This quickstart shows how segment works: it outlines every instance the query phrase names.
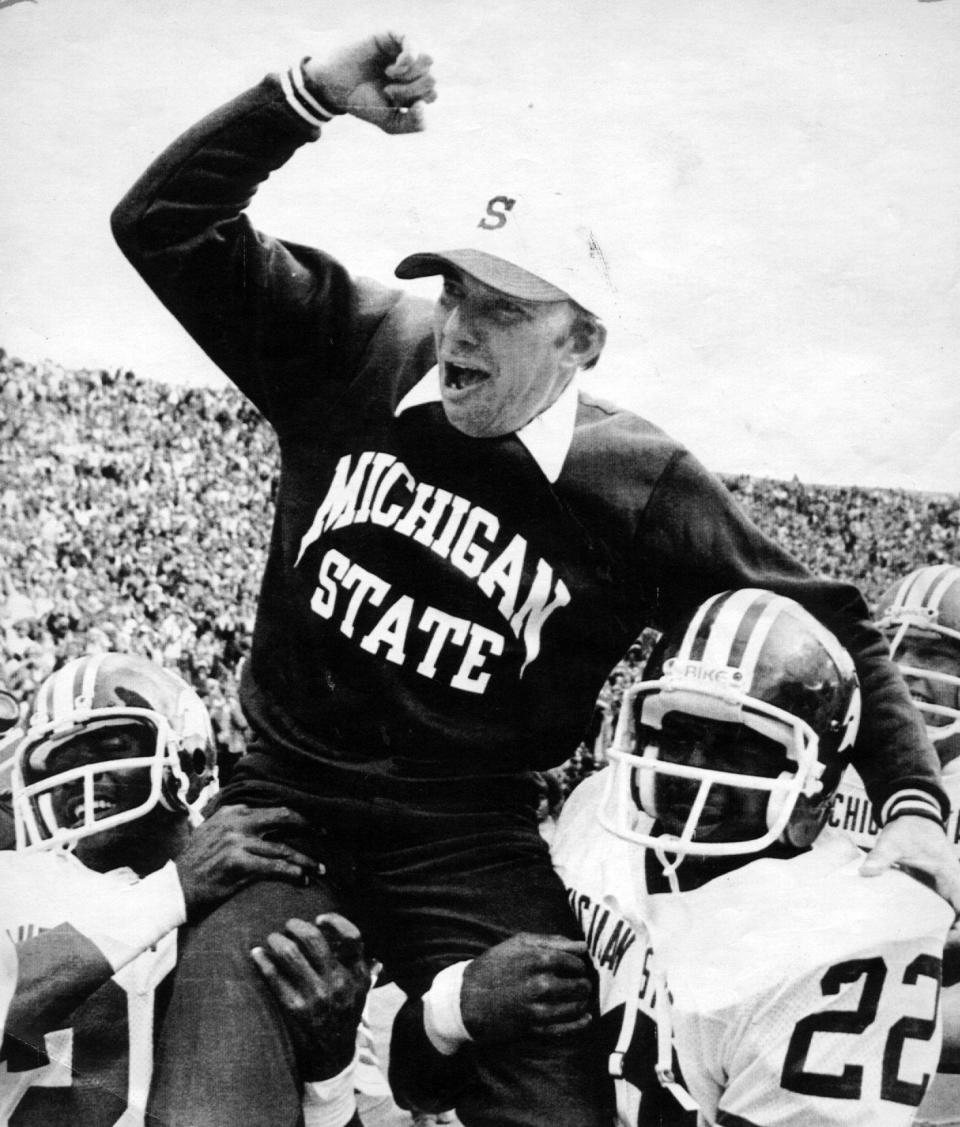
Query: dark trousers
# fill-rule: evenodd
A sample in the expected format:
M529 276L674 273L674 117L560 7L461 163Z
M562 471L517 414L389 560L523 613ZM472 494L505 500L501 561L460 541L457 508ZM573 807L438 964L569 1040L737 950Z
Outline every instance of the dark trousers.
M249 950L294 915L311 920L319 911L338 910L361 928L367 949L406 993L418 996L445 965L473 957L520 930L578 937L576 924L537 828L525 777L431 783L354 775L328 778L310 794L240 772L224 797L227 801L292 806L307 815L319 835L295 844L322 857L330 877L308 889L264 881L242 891L184 934L172 996L161 1033L150 1112L163 1127L295 1127L300 1121L300 1082L292 1047L277 1006L250 959ZM479 1053L477 1078L457 1110L465 1126L592 1127L609 1122L604 1109L605 1084L590 1031L571 1038L513 1043Z

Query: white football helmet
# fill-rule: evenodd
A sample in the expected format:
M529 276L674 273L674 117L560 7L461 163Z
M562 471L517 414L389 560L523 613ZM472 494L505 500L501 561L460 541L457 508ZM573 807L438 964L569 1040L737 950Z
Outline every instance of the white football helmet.
M916 706L924 718L928 735L944 763L960 756L960 565L942 564L917 568L886 591L878 602L877 623L890 642L890 653L908 684ZM904 651L916 648L916 642L937 639L946 643L943 652L951 660L941 661L939 669L914 664L904 659ZM947 672L942 665L950 666L954 672Z
M757 853L780 840L797 847L808 845L820 832L858 729L861 697L852 659L835 637L795 601L760 589L746 589L716 594L663 635L645 668L643 680L627 691L620 711L600 817L603 825L623 838L671 855L722 856ZM673 713L705 725L722 725L727 733L746 729L766 739L752 743L770 750L771 774L766 776L665 761L659 754L665 739L664 720ZM697 834L713 786L766 792L766 831L747 840L705 840ZM692 779L697 785L682 831L673 835L655 835L650 821L666 813L657 806L672 790L659 779Z
M71 846L81 839L144 816L158 805L199 822L201 810L217 790L217 759L209 713L198 695L179 675L135 654L103 653L74 659L43 681L28 710L24 733L15 751L11 781L17 848L23 850ZM70 742L97 732L121 729L136 732L137 744L147 751L134 757L91 762L57 771L56 760ZM97 784L106 774L138 768L149 771L149 795L135 808L105 814L97 797ZM57 789L81 779L82 791L71 805L70 824L60 824L52 798Z

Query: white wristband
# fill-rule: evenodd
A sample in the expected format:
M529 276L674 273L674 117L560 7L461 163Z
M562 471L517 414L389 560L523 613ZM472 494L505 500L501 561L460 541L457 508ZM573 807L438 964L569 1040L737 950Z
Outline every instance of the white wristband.
M186 907L175 864L171 860L158 871L130 885L112 887L102 896L91 897L80 911L71 917L70 924L99 948L115 972L162 939L167 934L186 922Z
M338 1075L327 1080L305 1083L303 1089L303 1105L304 1127L343 1127L353 1116L356 1110L356 1102L354 1090L354 1060Z
M940 805L932 795L920 789L906 788L896 792L888 798L880 812L880 823L883 827L898 816L916 815L935 820L942 825L942 813Z
M435 976L430 988L423 997L424 1027L427 1036L433 1046L443 1055L452 1056L463 1044L473 1040L464 1025L460 1005L460 996L464 972L471 961L467 960L447 966Z
M300 63L280 72L280 84L286 102L297 115L314 128L319 128L332 120L333 114L319 103L307 90Z

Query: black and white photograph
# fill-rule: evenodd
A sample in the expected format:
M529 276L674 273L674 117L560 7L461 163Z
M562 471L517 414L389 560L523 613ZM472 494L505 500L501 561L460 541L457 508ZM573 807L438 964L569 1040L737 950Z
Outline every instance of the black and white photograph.
M960 1127L960 0L493 0L476 10L439 0L0 0L0 1127Z

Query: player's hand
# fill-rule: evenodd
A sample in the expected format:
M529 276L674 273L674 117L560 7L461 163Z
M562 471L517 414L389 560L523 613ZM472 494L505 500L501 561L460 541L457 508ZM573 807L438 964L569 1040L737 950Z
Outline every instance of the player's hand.
M317 916L314 925L300 919L288 920L282 932L270 933L263 947L253 948L251 956L272 990L282 1010L306 1080L320 1080L335 1076L350 1064L355 1052L357 1030L371 981L370 963L365 958L360 933L351 922L334 912Z
M391 134L401 134L421 131L425 127L424 105L436 100L435 81L431 72L432 57L414 51L402 36L388 32L370 37L333 53L324 59L309 59L305 65L306 76L322 93L322 99L331 109L342 110Z
M269 879L305 883L324 872L323 866L301 852L279 841L269 840L272 835L292 830L302 832L309 829L308 824L301 816L286 808L249 808L243 805L223 806L193 831L175 861L187 909L188 918L192 918L201 910L218 904L243 887L259 879Z
M894 867L914 870L929 877L935 890L951 904L955 912L960 913L960 861L950 848L944 830L931 819L907 815L895 819L883 827L876 843L859 870L863 876L876 876Z
M475 1041L482 1044L511 1040L530 1032L547 1036L559 1036L582 1029L590 1023L593 982L585 942L557 936L521 933L499 944L473 960L465 970L460 993L461 1016L465 1027Z

